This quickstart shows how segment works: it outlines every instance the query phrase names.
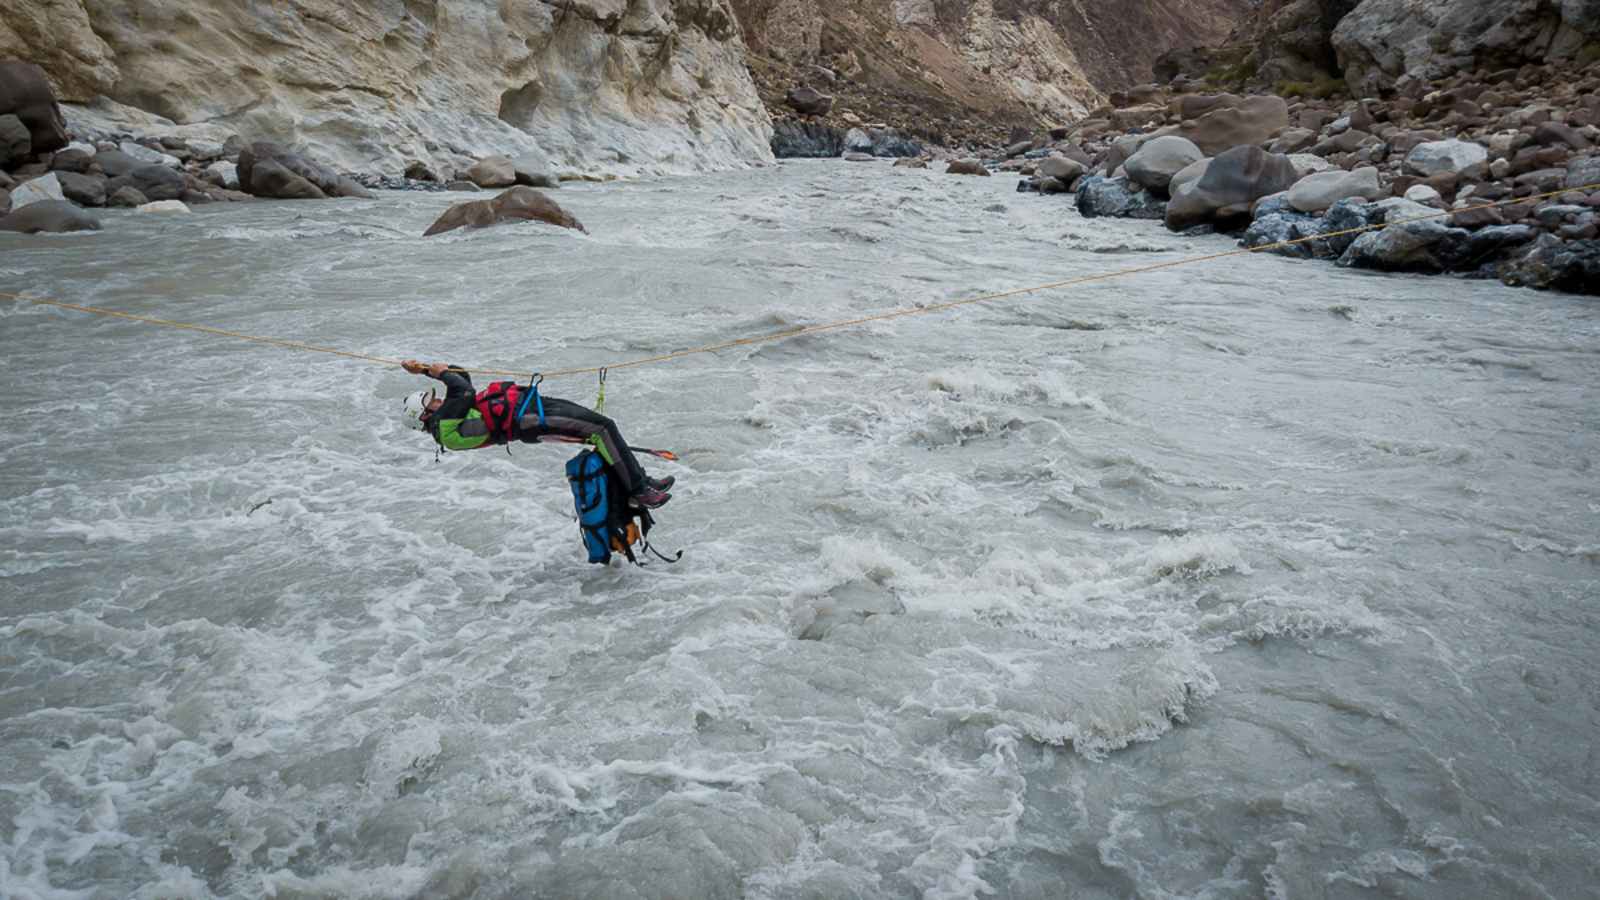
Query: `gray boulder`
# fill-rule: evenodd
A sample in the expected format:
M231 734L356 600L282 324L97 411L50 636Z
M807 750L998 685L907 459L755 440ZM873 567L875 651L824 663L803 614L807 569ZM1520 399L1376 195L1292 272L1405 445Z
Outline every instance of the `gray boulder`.
M1107 217L1145 219L1162 219L1166 213L1166 204L1148 192L1137 187L1124 177L1109 178L1098 176L1084 177L1078 186L1077 207L1080 214L1086 218Z
M173 155L152 149L132 141L122 141L119 145L119 151L143 164L160 165L176 168L181 166L182 161Z
M1459 174L1470 167L1488 163L1488 148L1474 142L1457 140L1444 140L1418 144L1405 158L1405 167L1408 172L1423 177L1428 177L1444 173Z
M1219 155L1211 161L1200 178L1179 188L1167 208L1166 223L1171 230L1180 231L1217 220L1226 222L1247 216L1254 202L1262 197L1287 190L1299 180L1298 173L1286 155L1268 153L1256 145L1236 147Z
M99 207L104 205L107 197L106 188L107 181L102 177L62 171L55 174L60 183L63 194L69 200L81 206L90 207Z
M547 158L541 154L531 152L519 155L511 161L516 184L534 187L555 189L560 187L561 181Z
M50 173L22 183L11 190L11 204L14 211L40 202L64 202L66 199L57 173Z
M101 227L98 219L71 203L57 200L47 200L31 204L24 208L14 210L0 219L0 231L18 232L27 234L44 233L59 233L88 230L97 230Z
M1203 177L1211 162L1211 158L1204 158L1193 163L1174 175L1168 186L1168 193L1169 197L1184 187L1197 181Z
M1035 173L1044 178L1053 178L1065 183L1069 184L1086 173L1087 167L1077 160L1062 156L1051 156L1039 161Z
M845 152L856 152L870 155L873 151L873 140L866 132L859 128L851 128L846 132L843 144Z
M1288 203L1298 211L1308 213L1320 213L1339 201L1354 197L1372 201L1380 200L1386 193L1380 186L1377 168L1365 167L1353 171L1335 170L1306 176L1295 183L1288 193Z
M159 164L142 166L123 176L112 180L107 187L112 192L123 186L132 186L152 201L179 199L188 187L187 179L180 172Z
M240 190L237 164L219 160L210 164L205 171L219 185L230 190Z
M94 160L109 177L117 177L129 174L133 171L147 164L118 150L101 150L95 155Z
M1206 157L1199 147L1188 139L1174 135L1169 135L1155 138L1146 142L1123 164L1128 177L1135 183L1159 195L1165 195L1175 175Z
M282 199L321 199L329 197L372 198L372 194L351 179L341 175L330 168L272 142L255 142L240 150L237 167L240 189L255 196Z
M1357 199L1346 199L1335 204L1322 216L1332 257L1341 256L1359 237L1360 233L1352 233L1381 221L1383 211L1376 205Z

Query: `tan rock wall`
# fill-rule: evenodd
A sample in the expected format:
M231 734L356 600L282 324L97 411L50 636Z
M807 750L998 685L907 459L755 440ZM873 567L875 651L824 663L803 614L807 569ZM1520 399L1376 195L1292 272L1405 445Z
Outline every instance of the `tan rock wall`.
M29 0L0 0L0 54L41 63L65 99L86 103L99 94L183 124L212 123L252 137L299 143L329 163L351 169L397 172L406 159L421 159L448 169L484 155L542 150L565 169L623 174L700 171L768 160L770 123L749 77L740 29L726 0Z

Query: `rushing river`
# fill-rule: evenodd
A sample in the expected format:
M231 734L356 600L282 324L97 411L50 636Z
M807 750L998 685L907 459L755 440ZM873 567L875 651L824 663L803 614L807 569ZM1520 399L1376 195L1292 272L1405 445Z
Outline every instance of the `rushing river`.
M615 373L606 406L635 443L677 449L675 500L659 515L658 546L688 551L678 566L593 568L582 555L558 445L444 456L397 421L401 396L426 382L393 368L3 301L0 311L9 424L0 438L0 895L17 898L1594 897L1600 872L1600 308L1591 300L1454 280L1369 275L1251 256ZM724 176L568 188L558 195L591 236L533 224L420 239L451 195L391 194L374 201L216 206L183 217L110 213L99 235L0 238L0 286L43 296L386 356L521 370L614 362L742 336L1228 249L1226 238L1177 238L1150 224L1082 220L1066 200L1012 194L1013 181L820 162ZM596 384L589 377L546 382L546 393L592 403Z

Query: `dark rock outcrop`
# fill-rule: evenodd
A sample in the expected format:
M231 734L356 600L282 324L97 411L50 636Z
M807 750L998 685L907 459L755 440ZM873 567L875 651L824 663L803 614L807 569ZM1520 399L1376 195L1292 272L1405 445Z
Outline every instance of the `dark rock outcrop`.
M784 120L775 123L771 146L774 156L780 159L789 158L833 158L841 156L844 151L845 131L823 124Z
M1508 285L1558 290L1589 295L1600 295L1600 240L1583 240L1564 242L1552 235L1544 235L1525 253L1510 263L1503 272L1502 279Z
M526 186L516 186L490 200L465 202L451 206L423 235L431 236L462 228L477 229L513 221L539 221L587 233L583 225L542 192Z
M1122 177L1108 178L1097 176L1088 176L1080 181L1077 192L1077 209L1085 218L1106 217L1146 219L1160 220L1166 215L1166 204Z
M14 115L28 129L32 154L51 152L65 147L69 141L67 130L54 94L42 68L37 65L13 60L0 61L0 115Z

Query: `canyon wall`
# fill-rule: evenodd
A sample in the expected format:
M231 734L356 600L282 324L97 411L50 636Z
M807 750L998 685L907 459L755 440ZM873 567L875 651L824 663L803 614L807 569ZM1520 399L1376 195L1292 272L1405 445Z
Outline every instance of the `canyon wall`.
M336 166L352 170L397 172L412 158L448 169L491 153L545 152L561 169L622 174L693 172L768 161L771 124L748 73L741 31L727 0L284 0L0 0L0 56L40 63L65 102L99 105L97 121L135 115L129 107L185 125L207 124L248 137L296 143Z

